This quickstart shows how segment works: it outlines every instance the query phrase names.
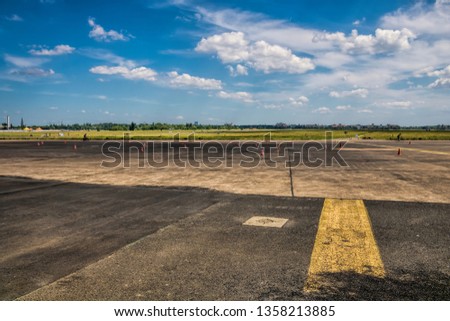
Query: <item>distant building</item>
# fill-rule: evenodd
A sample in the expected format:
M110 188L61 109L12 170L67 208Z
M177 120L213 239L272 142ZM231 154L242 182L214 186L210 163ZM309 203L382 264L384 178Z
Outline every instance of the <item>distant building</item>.
M9 130L11 128L11 124L10 117L11 116L7 115L7 128L5 129Z
M199 125L198 121L195 121L194 124L194 126L198 126Z

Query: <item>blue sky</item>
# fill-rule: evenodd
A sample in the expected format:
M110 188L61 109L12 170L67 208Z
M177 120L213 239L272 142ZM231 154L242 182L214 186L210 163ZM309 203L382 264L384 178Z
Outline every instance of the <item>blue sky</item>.
M450 0L427 1L343 1L321 0L274 1L262 0L238 1L201 1L187 0L143 1L2 0L0 4L0 112L3 118L10 114L14 125L23 117L26 124L120 122L159 122L180 123L197 121L206 124L273 124L279 122L309 124L316 123L428 125L450 124Z

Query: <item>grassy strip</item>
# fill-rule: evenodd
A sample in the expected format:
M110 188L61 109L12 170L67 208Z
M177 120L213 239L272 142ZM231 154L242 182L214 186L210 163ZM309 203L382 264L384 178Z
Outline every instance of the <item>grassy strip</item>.
M214 130L181 131L155 130L147 130L145 131L133 131L129 132L119 131L42 131L23 132L7 131L0 132L0 140L81 140L86 132L88 138L92 140L119 140L123 138L124 134L129 135L129 139L134 140L172 140L177 133L180 140L185 140L192 139L194 134L196 140L253 140L260 141L268 138L269 133L272 140L318 140L325 139L325 130ZM347 139L356 137L357 134L360 139L396 140L399 133L401 133L401 140L450 140L450 131L409 131L405 130L395 131L358 131L352 130L348 131L338 130L332 131L334 139ZM63 136L59 135L63 132Z

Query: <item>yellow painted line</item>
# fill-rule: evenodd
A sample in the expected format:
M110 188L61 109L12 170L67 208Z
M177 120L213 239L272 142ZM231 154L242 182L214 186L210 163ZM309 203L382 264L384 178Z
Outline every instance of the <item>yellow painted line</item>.
M365 206L362 200L353 200L325 199L320 219L308 273L308 278L304 290L307 291L313 291L319 288L326 280L326 273L335 273L350 272L378 277L385 277L385 272L384 267L378 247L373 234L369 216Z

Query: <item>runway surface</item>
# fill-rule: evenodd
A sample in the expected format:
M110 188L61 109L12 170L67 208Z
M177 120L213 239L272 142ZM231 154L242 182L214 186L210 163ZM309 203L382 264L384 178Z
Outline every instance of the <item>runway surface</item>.
M165 168L160 170L140 168L99 168L102 158L99 142L78 143L77 150L63 142L45 142L43 149L30 142L1 142L0 147L0 300L297 300L450 300L450 209L448 189L449 146L443 142L407 145L403 142L360 142L347 144L341 152L349 167L307 168L303 165L292 169L295 197L291 197L288 168L272 168L262 165L252 169L232 168ZM262 226L243 224L254 216L264 217ZM282 227L265 226L277 218L288 220ZM365 175L377 178L373 182L356 180ZM423 166L436 172L419 170ZM397 156L398 147L405 149ZM303 190L309 185L312 192Z

